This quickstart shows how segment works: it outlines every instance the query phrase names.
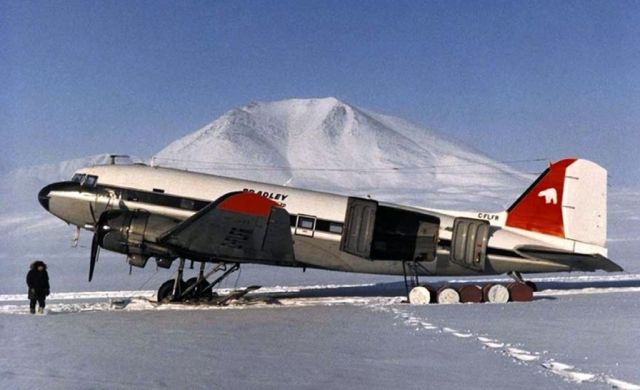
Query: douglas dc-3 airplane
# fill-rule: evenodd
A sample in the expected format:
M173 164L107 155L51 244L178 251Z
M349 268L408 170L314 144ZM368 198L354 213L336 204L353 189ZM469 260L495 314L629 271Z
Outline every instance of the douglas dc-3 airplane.
M70 181L54 183L43 188L38 195L41 205L52 214L71 224L94 232L90 258L89 282L92 276L100 248L125 254L131 266L143 267L152 256L160 267L169 268L174 260L180 259L177 276L163 284L158 291L158 301L210 298L212 287L245 263L395 275L413 278L420 276L489 275L506 273L524 285L521 273L537 273L603 270L613 272L623 270L606 257L607 199L607 171L593 162L580 159L565 159L552 164L508 210L500 213L462 212L410 207L363 198L351 197L140 164L117 165L113 156L111 164L92 166L78 170ZM182 280L185 259L201 263L199 276L186 281ZM426 287L413 288L413 301L420 302L420 293L428 293ZM216 272L223 273L211 284L205 278ZM449 290L441 300L457 301ZM218 264L205 275L205 263ZM502 300L497 289L488 300Z

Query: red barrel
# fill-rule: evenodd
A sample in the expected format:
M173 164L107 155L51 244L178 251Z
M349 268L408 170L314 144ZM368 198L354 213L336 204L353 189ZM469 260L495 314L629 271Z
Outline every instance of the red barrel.
M422 286L426 288L430 293L431 300L430 303L437 303L437 291L431 286L427 284L422 284Z
M510 293L511 301L518 302L527 302L532 301L533 297L533 289L528 285L524 283L516 282L512 282L507 287Z
M463 303L481 303L483 300L483 292L480 286L474 285L465 285L459 289L460 301Z

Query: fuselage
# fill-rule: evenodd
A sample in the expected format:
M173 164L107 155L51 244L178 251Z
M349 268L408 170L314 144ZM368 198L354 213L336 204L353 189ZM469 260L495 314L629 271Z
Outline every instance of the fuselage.
M168 168L141 165L103 165L79 169L70 182L55 183L44 188L39 195L40 201L47 210L68 223L90 230L95 226L97 216L107 210L144 210L152 214L172 218L179 221L188 218L211 202L228 193L238 191L253 192L279 203L290 215L291 232L294 243L295 262L280 265L310 267L351 272L403 275L403 262L395 259L372 260L340 250L349 200L347 196L281 186ZM433 217L437 227L435 259L422 262L418 273L424 275L464 275L499 274L512 271L523 272L545 272L568 271L570 267L551 261L529 259L518 254L513 248L521 245L540 246L566 251L575 251L575 242L558 237L505 226L507 213L463 212L404 206L390 203L378 202L381 206ZM455 245L454 220L460 216L488 222L489 232L486 248L486 266L482 270L472 269L451 261L451 247ZM602 248L594 248L593 251L607 251Z

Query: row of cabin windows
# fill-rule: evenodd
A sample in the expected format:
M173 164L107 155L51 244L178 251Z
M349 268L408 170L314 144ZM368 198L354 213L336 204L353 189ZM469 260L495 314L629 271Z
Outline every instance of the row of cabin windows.
M324 220L319 220L313 217L305 216L301 216L291 215L291 226L295 226L298 228L312 230L322 231L329 232L337 234L342 234L343 224L341 223Z
M209 203L202 201L197 201L192 199L176 197L164 194L164 190L154 188L152 192L148 192L125 189L117 189L117 191L122 198L128 201L141 202L170 207L174 207L189 210L198 211L204 207ZM344 226L340 223L323 220L318 220L312 217L291 215L291 225L303 229L324 231L337 234L341 234ZM78 183L84 187L92 188L96 186L98 177L93 175L79 174L75 174L70 181Z

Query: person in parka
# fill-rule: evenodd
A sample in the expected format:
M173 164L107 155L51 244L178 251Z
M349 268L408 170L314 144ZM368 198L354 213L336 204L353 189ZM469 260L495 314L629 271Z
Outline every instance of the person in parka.
M26 281L29 289L28 293L28 297L30 301L30 312L35 315L36 309L36 301L38 304L38 313L43 313L45 306L45 298L49 295L50 291L49 279L46 264L42 261L35 261L30 265L30 269L27 274Z

